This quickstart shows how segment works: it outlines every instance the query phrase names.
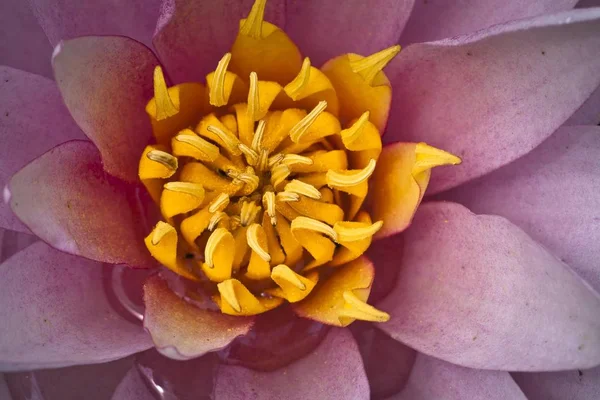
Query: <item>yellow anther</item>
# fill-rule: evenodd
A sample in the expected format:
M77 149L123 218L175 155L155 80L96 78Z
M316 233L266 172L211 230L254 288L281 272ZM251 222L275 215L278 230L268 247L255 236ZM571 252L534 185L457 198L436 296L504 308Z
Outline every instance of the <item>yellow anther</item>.
M268 191L264 193L262 198L263 206L266 210L267 213L270 218L270 221L272 225L276 225L276 221L277 221L276 215L275 200L276 200L275 193L271 191Z
M224 193L220 193L210 204L208 209L210 213L214 213L218 211L222 211L229 204L229 200L230 200L228 195Z
M320 114L326 109L327 105L327 101L320 101L314 109L295 125L291 129L289 133L290 138L294 143L298 143L303 135L307 132L309 128L315 121Z
M205 264L210 268L214 268L215 264L214 263L213 256L221 242L227 238L225 237L232 235L229 231L223 228L216 228L210 236L206 244L205 251Z
M218 290L221 295L222 299L226 301L237 313L241 312L241 306L235 292L234 280L230 279L222 282L217 285Z
M269 158L269 151L266 149L262 149L260 152L259 159L258 157L257 167L259 171L265 171L269 168L268 164Z
M257 165L259 158L259 157L258 153L251 148L246 145L242 143L238 144L238 148L246 157L248 164L253 165Z
M241 224L241 220L239 216L233 216L229 218L230 230L233 231L238 228Z
M333 225L333 230L337 233L339 242L353 242L362 240L366 238L372 237L376 232L380 230L383 224L383 221L378 221L372 224L365 224L362 226L348 226L349 223L345 222L339 222Z
M244 24L240 29L239 33L246 36L249 36L256 39L260 39L262 36L262 23L264 19L264 15L266 3L267 0L256 0Z
M299 201L300 197L297 193L287 192L284 191L282 192L277 193L276 197L277 201L284 202L294 202Z
M256 218L262 208L258 205L253 202L247 201L249 202L243 202L242 205L240 215L240 222L242 226L247 226L255 221Z
M261 149L261 145L264 134L265 128L265 122L264 120L260 120L257 125L257 127L253 137L252 143L251 145L253 150L259 153Z
M154 94L156 102L156 120L160 121L175 115L179 112L179 107L175 105L169 95L167 85L161 67L157 65L154 70L153 80L154 84Z
M178 162L177 158L170 154L166 152L158 150L152 150L147 153L146 157L152 161L157 162L161 164L170 170L174 173L178 168Z
M271 183L275 189L276 188L291 174L291 172L288 166L284 164L280 164L275 166L275 167L271 169Z
M298 97L303 90L307 86L309 82L311 66L310 60L307 56L303 62L302 67L300 71L296 77L288 84L284 88L284 90L288 96L294 100L298 100Z
M295 154L286 154L283 158L281 162L284 164L289 166L298 164L307 165L312 165L314 162L311 158Z
M390 320L390 315L382 311L381 311L359 299L352 291L343 291L343 298L345 302L344 308L339 312L340 317L347 317L365 321L380 322L386 322Z
M256 72L251 72L249 79L249 89L247 101L248 106L247 109L248 116L251 121L255 121L259 119L260 103L258 85L258 77Z
M198 160L211 162L216 160L220 154L219 147L198 136L192 131L189 129L185 129L172 139L172 143L173 153L177 156L188 156Z
M424 143L418 143L416 146L416 161L412 170L412 174L416 175L426 170L443 165L456 165L461 163L461 159L458 157L452 154L428 145Z
M220 221L224 219L227 215L225 212L219 211L213 214L209 222L208 229L211 231L215 228Z
M278 153L268 158L268 168L270 169L274 167L281 162L284 158L285 157L284 154Z
M214 74L210 92L209 96L210 100L209 101L211 105L219 107L227 104L227 100L225 97L225 80L226 74L231 57L231 53L226 53L223 57L219 62L216 69Z
M370 113L369 111L365 111L358 120L355 121L352 126L348 128L341 131L342 140L346 148L347 148L358 139L359 139L367 122L369 121Z
M285 185L284 189L286 192L290 192L300 194L313 199L321 199L321 194L318 189L311 185L301 181L295 179Z
M300 279L297 274L286 265L284 264L280 264L273 268L271 274L272 279L277 282L278 280L282 280L291 285L302 291L306 290L306 286Z
M345 187L349 187L357 185L367 180L373 173L375 169L376 165L376 161L373 159L371 159L368 164L363 170L340 172L333 170L329 170L326 174L326 178L328 186Z
M258 256L266 262L270 262L271 258L268 252L268 248L261 247L261 244L266 244L266 235L261 225L254 223L247 228L246 237L248 245Z
M298 216L291 223L291 228L292 232L299 229L303 229L321 233L330 237L332 240L337 242L338 236L336 232L332 227L328 225L323 222L310 218L302 216Z
M260 183L260 179L254 172L253 167L247 167L246 172L237 174L236 178L244 183L247 187L247 194L253 193L258 187Z
M233 133L224 130L218 127L212 125L208 125L206 129L210 132L214 134L221 139L227 148L231 153L235 155L239 155L240 151L238 147L240 143L237 137Z
M152 236L151 243L155 246L159 244L163 237L172 232L176 229L169 224L165 222L161 221L159 221L155 227L152 233Z
M164 189L175 192L179 192L183 193L199 198L204 199L205 191L202 185L197 183L187 182L169 182L164 185Z
M350 66L353 71L363 77L367 84L371 85L376 76L400 51L401 47L399 45L395 45L376 53L358 60L350 62Z

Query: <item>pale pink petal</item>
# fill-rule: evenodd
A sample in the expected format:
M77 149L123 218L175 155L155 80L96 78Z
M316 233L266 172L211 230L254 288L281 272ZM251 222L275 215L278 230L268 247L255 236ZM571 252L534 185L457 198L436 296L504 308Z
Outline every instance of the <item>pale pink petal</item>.
M52 46L56 46L60 41L88 35L120 35L130 37L151 47L152 36L158 16L160 4L160 0L130 0L124 1L100 0L29 0L32 9Z
M75 120L84 132L96 145L101 152L106 171L115 176L131 182L139 180L137 173L140 155L152 136L150 121L145 111L146 104L153 95L153 71L158 61L152 52L142 44L131 39L122 37L84 37L59 43L55 49L52 61L56 79L66 105Z
M216 399L240 400L244 399L255 400L273 400L286 399L290 400L323 399L350 399L357 400L369 398L369 386L357 346L349 330L337 328L332 328L320 346L305 357L282 369L272 372L260 372L236 366L223 366L219 369L216 380L214 395Z
M133 357L131 356L119 360L106 363L89 365L80 365L72 367L31 371L25 372L9 373L5 375L8 385L16 400L30 399L35 400L108 400L133 363Z
M321 0L319 1L308 1L288 2L286 13L286 31L299 47L302 53L309 57L313 65L320 65L329 59L344 53L357 53L366 56L396 44L416 0L376 0L372 1L354 0Z
M0 399L11 400L12 400L12 397L7 384L5 378L4 374L0 374Z
M580 127L563 127L533 151L522 158L490 174L444 194L444 198L462 203L475 213L502 215L523 229L576 271L596 289L600 291L600 192L600 127L596 126Z
M590 96L576 112L565 122L565 125L596 125L600 124L600 85Z
M394 292L376 306L391 314L391 321L377 326L396 339L419 351L456 364L473 368L531 371L588 368L600 364L600 296L571 270L518 228L502 217L472 214L468 209L456 203L434 202L422 205L405 236L405 248L400 260L374 260L374 262L393 262L401 267Z
M357 321L351 324L349 328L357 342L362 358L370 388L371 398L376 399L384 399L400 391L405 387L414 364L417 352L409 347L391 338L376 327L375 324Z
M36 236L20 232L7 230L0 228L0 263L1 263L20 251L39 240Z
M177 83L192 81L204 81L206 74L215 69L219 60L230 50L239 29L239 20L247 16L255 0L231 0L209 1L175 0L163 0L162 6L153 42L162 63L166 67L171 78ZM283 0L272 0L267 2L265 20L281 27L284 25L284 9L285 5Z
M133 367L127 373L116 389L111 398L111 400L155 400L155 398L148 388L137 368Z
M47 38L26 1L22 0L3 0L0 4L0 64L52 78L50 60L52 48Z
M500 25L472 35L431 43L413 45L406 48L388 69L394 85L394 102L385 140L389 142L398 141L422 141L460 156L463 160L462 165L435 171L427 193L438 192L487 173L529 152L550 135L579 108L600 83L600 9L583 9Z
M0 294L0 318L3 322L0 326L0 369L5 370L23 370L105 362L121 358L151 347L153 343L141 326L129 322L116 314L105 296L101 264L57 251L43 243L37 242L0 265L0 272L2 276Z
M596 400L600 398L600 367L587 370L579 370L552 372L526 373L512 373L514 379L529 400Z
M581 0L577 3L576 8L579 8L596 7L600 6L600 1L598 0Z
M169 287L166 281L157 275L147 279L144 285L144 301L145 305L144 326L150 334L158 350L163 354L173 359L186 360L223 348L238 336L247 333L253 323L251 318L229 316L213 310L202 309L178 297Z
M415 1L415 6L412 13L400 38L399 43L404 46L415 43L437 40L474 32L498 24L545 14L569 10L573 8L577 0L529 0L525 2L521 0L504 0L500 2L493 0L454 0L450 1L436 0L422 1Z
M13 211L33 233L52 246L60 250L99 261L111 263L124 263L138 267L147 267L155 264L143 242L144 233L140 216L130 194L131 190L127 185L108 175L103 171L99 153L92 143L83 141L72 141L56 147L35 160L12 177L10 184L10 204Z
M7 67L0 67L0 87L3 93L11 93L0 97L0 164L0 191L8 183L10 176L36 157L63 142L74 139L81 139L85 137L70 115L63 103L55 83L50 80L37 75ZM17 219L3 199L0 199L0 227L23 232L28 232L27 228Z
M388 400L483 400L528 400L513 380L508 372L470 369L451 364L423 354L418 354L415 364L405 389Z

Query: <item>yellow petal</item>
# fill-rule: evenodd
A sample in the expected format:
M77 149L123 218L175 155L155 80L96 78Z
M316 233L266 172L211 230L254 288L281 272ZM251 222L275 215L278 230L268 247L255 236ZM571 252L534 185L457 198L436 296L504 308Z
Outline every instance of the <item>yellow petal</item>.
M161 211L163 215L167 220L176 215L189 212L199 207L203 202L205 195L204 188L199 183L181 182L169 182L164 185L164 189L161 196L160 205Z
M335 150L331 151L318 151L307 156L314 162L310 165L304 164L295 164L290 166L290 168L293 172L300 173L325 172L329 171L330 169L339 170L347 169L348 163L346 152L342 150Z
M360 240L354 241L342 241L338 242L343 246L338 248L332 260L328 264L328 266L334 267L346 264L347 263L360 257L370 246L372 242L372 236L368 236ZM347 226L362 226L371 225L372 221L368 213L364 211L357 212L354 222L341 222Z
M326 101L328 111L336 117L339 111L339 104L335 90L326 75L318 69L311 66L309 57L303 60L302 68L298 74L284 89L286 94L293 100L297 102L297 107L305 109L313 109L321 101Z
M178 274L184 277L199 282L199 278L186 266L182 260L177 258L177 247L178 241L176 229L164 222L160 221L155 227L153 231L144 239L145 243L149 251L154 258L163 265Z
M322 221L332 225L344 219L344 211L336 204L327 203L302 196L301 195L299 201L289 203L290 207L292 208L300 214L316 220Z
M201 163L193 162L188 162L182 169L180 177L180 181L198 183L203 185L206 190L216 191L232 195L238 192L243 186L243 181L235 184L228 179L221 176Z
M290 224L282 214L277 213L277 223L275 227L286 256L285 260L285 264L292 266L294 266L301 260L303 253L303 249L300 243L296 239L292 233Z
M277 307L283 302L283 299L275 297L270 298L266 297L257 298L239 281L235 279L230 279L216 285L220 294L215 299L221 310L225 314L240 316L247 316L260 314Z
M266 212L263 215L262 226L265 233L267 239L268 249L271 259L270 263L273 265L284 263L286 257L278 238L274 227L271 223L271 219Z
M213 144L195 134L191 129L184 129L177 134L171 141L171 145L173 150L173 154L178 157L183 156L190 157L200 161L211 162L215 161L220 156L219 148Z
M317 267L323 265L332 259L336 246L330 239L316 232L304 229L296 229L291 231L295 238L301 246L307 250L314 260L307 265L303 270L304 272Z
M256 223L248 226L247 235L248 246L252 249L250 260L246 274L246 278L254 280L260 280L269 278L271 271L270 265L271 257L268 251L268 243L266 234L262 226Z
M205 248L205 262L202 266L202 270L211 281L216 282L221 282L231 278L234 255L235 241L233 235L227 230L223 228L218 228L214 230L209 238Z

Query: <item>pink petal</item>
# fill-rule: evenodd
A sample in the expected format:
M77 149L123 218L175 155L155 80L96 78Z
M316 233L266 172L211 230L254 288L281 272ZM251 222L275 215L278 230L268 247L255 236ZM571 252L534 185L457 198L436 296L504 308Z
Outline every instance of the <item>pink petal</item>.
M391 314L391 321L377 326L393 337L419 351L459 365L475 368L530 371L587 368L600 364L600 296L571 270L506 219L495 216L473 214L466 208L456 203L434 202L421 206L412 225L405 233L405 247L401 260L386 260L402 266L394 291L376 307ZM387 261L375 259L374 263Z
M174 359L187 360L225 347L238 336L247 333L252 324L252 319L247 318L227 316L217 311L202 309L193 304L187 302L176 295L162 278L158 276L152 276L146 281L144 287L144 297L145 307L144 326L150 334L158 350L166 356Z
M148 388L137 368L133 367L127 373L116 389L111 398L113 400L155 400L155 398Z
M8 183L10 176L36 157L53 147L68 140L84 138L83 134L71 117L63 103L55 83L40 76L7 67L0 67L0 85L2 92L11 94L0 97L0 140L0 190ZM7 204L0 199L0 227L23 232L29 231L14 215Z
M401 393L390 398L390 400L506 400L528 400L507 372L469 369L448 363L423 354L418 354L416 361L406 387Z
M569 10L573 8L577 0L530 0L526 2L519 0L507 0L500 2L493 0L455 0L451 1L416 1L413 11L400 38L399 43L404 46L409 44L437 40L474 32L494 25L545 14Z
M596 400L600 398L600 367L593 368L595 369L552 372L530 373L512 373L513 377L529 400Z
M5 65L52 78L50 59L52 48L48 40L28 5L26 1L20 0L5 0L0 3L0 65Z
M1 263L33 243L40 240L38 238L32 235L15 231L7 230L0 228L0 263Z
M344 53L357 53L366 56L388 47L396 44L413 7L414 0L377 0L373 1L349 0L342 2L335 0L310 1L288 2L286 31L305 55L310 57L312 65L320 65L329 59Z
M104 400L109 399L119 383L133 364L132 356L107 363L88 365L80 365L72 367L31 371L6 374L6 380L15 400L29 399L34 400Z
M79 364L101 363L121 358L153 346L150 339L140 326L130 323L115 313L105 295L103 284L101 264L59 252L42 243L35 243L0 265L2 279L0 283L0 318L3 322L0 326L0 369L5 370L18 370L68 366Z
M215 69L219 60L230 50L239 29L239 20L247 16L255 0L230 0L210 1L164 0L162 6L154 38L154 45L161 60L167 69L171 78L177 83L192 81L204 81L206 74ZM284 25L284 9L285 5L283 0L272 0L267 2L265 20L281 27Z
M123 37L84 37L59 43L55 49L53 57L53 67L58 85L68 109L75 120L86 134L96 145L101 152L106 171L114 176L133 182L138 180L137 172L140 155L152 136L150 121L145 111L146 104L153 95L153 71L158 61L152 52L139 42Z
M91 143L83 141L72 141L56 147L32 162L12 177L9 187L11 192L10 203L13 211L33 233L52 246L65 252L108 263L124 263L134 266L145 267L155 265L144 244L140 218L129 194L130 189L123 183L109 176L103 171L99 153Z
M349 326L359 347L370 388L371 398L378 399L384 399L398 392L404 388L415 363L416 351L391 338L380 330L374 324L357 321Z
M151 47L151 40L158 16L160 4L160 0L129 0L125 1L103 0L86 1L84 6L80 0L29 0L32 9L52 46L56 46L60 41L88 35L117 35L130 37Z
M600 124L600 85L582 105L565 123L567 125L596 125Z
M4 374L0 374L0 398L3 399L8 400L12 400L12 396L11 395L7 384L5 378Z
M501 215L509 219L567 263L596 289L600 290L600 224L600 126L563 127L528 155L490 174L446 194L444 198L462 203L476 213Z
M325 339L317 349L305 357L282 369L272 372L259 372L236 366L223 366L219 369L215 385L214 398L219 399L258 399L262 400L281 399L295 400L318 399L351 399L356 400L369 398L369 390L368 383L356 343L347 329L332 328Z
M408 46L388 69L394 85L394 98L386 141L422 141L460 156L463 160L462 165L437 171L433 174L428 193L438 192L487 173L529 152L546 138L577 110L600 83L600 9L584 9L500 25L473 35L431 43Z

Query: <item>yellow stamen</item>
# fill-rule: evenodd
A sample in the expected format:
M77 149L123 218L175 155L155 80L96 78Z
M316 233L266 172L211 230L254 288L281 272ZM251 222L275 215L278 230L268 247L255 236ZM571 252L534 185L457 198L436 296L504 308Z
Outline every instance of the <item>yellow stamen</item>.
M344 187L348 187L355 186L367 180L373 173L375 169L376 165L376 160L371 159L368 164L364 169L353 172L341 173L333 170L329 170L326 175L327 182L329 186Z
M247 194L253 193L258 187L260 183L260 179L254 172L253 167L247 167L246 172L237 174L235 178L243 182L247 187Z
M273 268L271 274L272 279L277 282L278 280L282 280L290 284L303 291L306 290L306 286L300 279L297 274L286 265L284 264L280 264Z
M271 183L274 188L277 188L291 173L291 172L288 166L284 164L280 164L276 166L271 170Z
M240 222L242 226L247 226L255 221L258 214L262 208L258 205L253 202L247 201L249 202L243 202L240 214Z
M209 125L206 129L217 136L221 139L227 148L232 154L237 155L241 154L239 147L240 143L236 136L232 133L224 130L218 127L211 125Z
M234 280L230 279L220 283L217 286L219 292L224 300L237 312L241 312L241 306L235 292Z
M158 150L152 150L147 153L146 157L152 161L157 162L161 164L170 170L174 173L178 168L178 162L177 158L170 154L166 152Z
M286 192L290 192L300 194L313 199L321 199L321 194L318 189L311 185L301 181L295 179L285 185L284 189Z
M285 191L277 193L276 197L277 201L284 202L294 202L299 201L300 197L297 193L286 192Z
M259 119L260 103L259 97L258 82L258 78L256 72L251 72L249 80L250 84L249 89L247 102L248 106L247 110L248 116L251 121L255 121Z
M284 90L288 96L294 100L298 100L298 97L302 91L308 84L310 76L311 65L310 60L307 56L303 62L302 67L300 71L296 77L290 83L284 87Z
M185 193L198 198L204 198L205 192L203 187L201 184L189 182L169 182L164 185L164 188L171 191Z
M260 242L266 243L266 237L265 233L261 225L254 223L248 227L246 234L247 242L250 248L262 259L266 262L270 262L271 258L268 252L268 249L262 247ZM265 240L260 240L259 235L264 236Z
M290 130L289 135L291 139L294 143L298 143L304 134L305 135L309 128L315 121L320 114L326 109L327 105L327 101L320 101L314 109L301 120Z
M278 164L283 160L285 156L283 154L279 153L276 154L268 158L268 168L270 169L274 167Z
M357 227L353 227L345 226L344 223L345 222L335 223L333 229L337 233L339 242L353 242L362 240L366 238L371 237L382 227L384 221L378 221L370 225L363 226Z
M266 171L269 167L268 168L269 155L269 151L266 149L262 149L260 152L259 158L257 163L257 167L259 171Z
M223 228L218 228L213 231L206 244L205 251L205 264L210 268L214 268L213 256L217 248L220 244L227 236L232 234L229 231Z
M286 165L290 166L298 164L305 165L311 165L315 162L312 159L308 157L295 154L286 154L283 158L281 162Z
M227 105L227 100L225 97L225 79L228 66L231 59L231 53L226 53L223 57L219 62L215 71L210 92L210 104L217 107Z
M370 111L365 111L358 120L356 120L352 126L348 128L341 131L342 140L346 148L347 148L358 139L362 135L364 127L369 120L370 115Z
M416 175L426 170L443 165L455 165L460 164L462 160L458 157L452 154L428 145L424 143L418 143L416 146L416 161L412 170L413 175Z
M371 85L376 76L400 51L401 47L399 45L395 45L376 53L358 60L350 62L350 66L353 71L363 77L367 84Z
M208 209L209 213L214 213L218 211L222 211L229 204L229 200L230 200L228 195L224 193L220 193L211 203Z
M186 129L172 139L172 143L173 153L177 156L187 156L192 157L201 161L205 161L212 162L216 160L220 154L218 147L204 139L198 136L192 131L190 129Z
M161 67L157 65L154 70L153 80L154 82L154 93L156 101L156 120L160 121L173 116L179 112L179 107L176 106L169 95L167 85Z
M159 221L152 233L152 237L151 241L152 245L157 246L160 242L164 236L174 231L174 228L170 225L169 224L162 221Z
M253 165L257 165L259 158L259 157L258 153L251 148L246 145L242 143L241 142L238 146L239 149L246 157L248 164Z
M262 36L262 23L264 19L264 15L266 3L267 0L256 0L244 24L240 29L239 33L242 35L248 36L259 40Z
M276 225L277 220L276 215L275 201L276 197L275 198L275 193L271 191L270 191L263 193L263 197L262 199L263 203L263 207L265 208L268 215L270 217L270 221L272 225Z
M258 123L256 130L253 137L252 144L252 149L254 150L258 153L261 149L261 145L264 134L265 128L265 121L261 119Z
M330 226L320 221L311 218L300 216L291 221L291 228L292 232L299 229L303 229L312 231L324 234L330 237L332 240L337 241L338 237L337 232Z
M211 231L215 228L220 221L224 219L227 215L225 212L219 211L215 213L214 213L211 218L209 222L208 229Z
M340 310L339 315L341 317L347 317L365 321L380 322L386 322L390 320L390 315L364 302L360 299L351 291L343 291L343 298L345 302L344 308Z

